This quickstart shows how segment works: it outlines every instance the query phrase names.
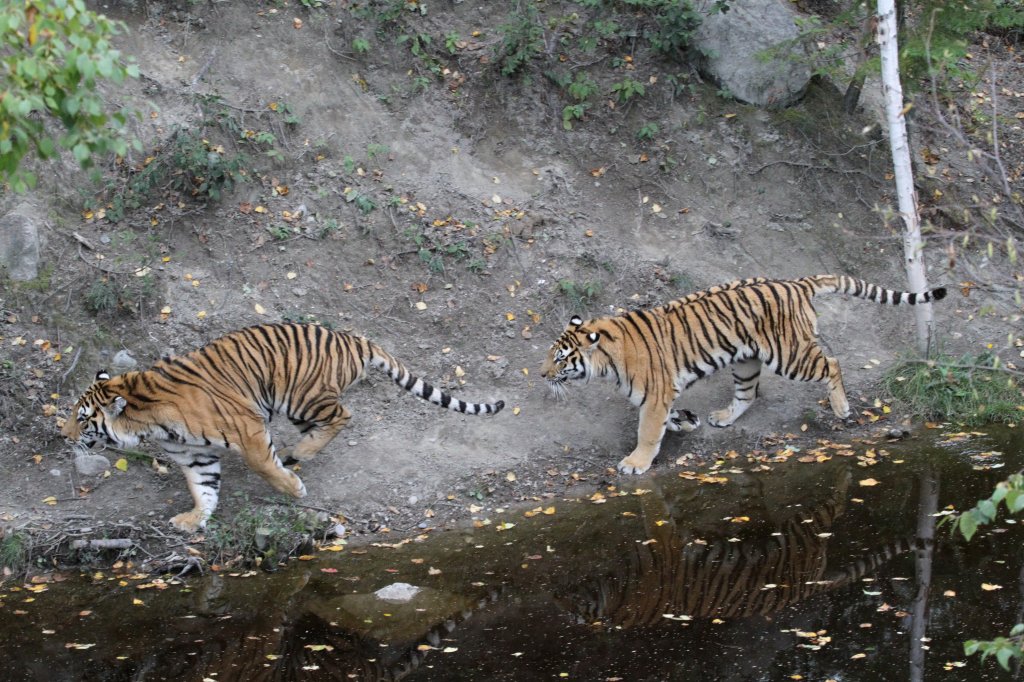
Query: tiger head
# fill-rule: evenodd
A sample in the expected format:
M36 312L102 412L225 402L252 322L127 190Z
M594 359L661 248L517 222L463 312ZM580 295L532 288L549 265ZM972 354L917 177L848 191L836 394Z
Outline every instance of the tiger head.
M126 398L116 392L114 384L121 377L116 377L113 383L107 371L102 370L97 373L95 381L82 395L75 404L62 429L62 434L67 438L84 447L91 448L101 443L107 443L125 446L130 445L123 436L117 434L113 427L114 420L122 414L127 404Z
M597 347L600 338L598 332L590 331L583 327L583 320L577 316L573 316L562 334L550 348L542 368L542 375L547 381L549 387L557 397L564 397L566 381L575 380L589 381L593 374L591 354Z

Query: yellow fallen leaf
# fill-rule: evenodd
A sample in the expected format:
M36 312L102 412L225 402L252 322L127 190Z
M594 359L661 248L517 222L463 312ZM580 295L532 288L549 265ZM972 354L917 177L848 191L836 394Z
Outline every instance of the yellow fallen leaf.
M123 472L128 470L128 463L126 458L119 458L115 463L115 468Z
M137 598L133 598L133 605L144 605L143 601Z
M57 498L54 496L48 496L42 500L42 502L48 505L52 506L57 504Z
M556 508L553 506L549 506L543 510L543 514L548 515L552 515L556 513Z
M992 584L988 583L982 583L981 586L983 590L988 591L993 591L1002 589L1001 585Z
M858 482L860 486L869 487L878 485L879 483L878 481L872 478L866 478L868 479L863 479Z
M426 303L422 301L418 301L415 305L416 310L424 310L428 307Z
M265 315L266 311L264 307L258 303L257 302L254 306L254 308L255 312L260 315Z
M521 408L517 406L515 408L514 406L512 411L514 415L519 415L521 411Z

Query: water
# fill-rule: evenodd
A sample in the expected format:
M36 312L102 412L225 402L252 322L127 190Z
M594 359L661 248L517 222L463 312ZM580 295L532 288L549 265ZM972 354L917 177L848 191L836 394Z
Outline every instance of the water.
M435 533L422 541L317 554L278 573L219 573L174 586L129 574L87 575L34 591L0 588L0 680L793 680L997 680L1007 676L993 663L963 656L962 641L1003 635L1024 617L1021 526L1001 520L966 543L935 523L947 504L962 510L990 493L994 484L1023 465L1024 429L923 444L925 437L902 444L857 444L801 453L769 468L737 457L700 479L671 468L659 477L619 480L623 487L595 499L537 501L537 514L528 508L494 514L487 526ZM421 588L408 602L384 601L373 593L397 582ZM822 463L801 463L817 454L832 458Z

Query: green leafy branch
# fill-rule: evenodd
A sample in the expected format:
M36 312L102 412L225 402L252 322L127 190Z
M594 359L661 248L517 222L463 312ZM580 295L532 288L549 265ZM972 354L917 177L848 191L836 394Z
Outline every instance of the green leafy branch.
M110 38L124 31L124 25L88 10L83 0L25 0L6 4L0 12L0 69L4 80L0 96L0 180L9 182L15 191L23 192L35 186L37 176L20 168L21 162L32 151L40 159L52 159L58 154L58 147L69 150L82 167L90 167L94 156L112 153L123 156L127 153L129 144L122 131L127 118L125 111L108 113L97 89L99 81L121 82L139 75L137 66L111 46ZM58 121L64 130L56 139L46 130L49 121Z
M962 513L953 520L953 531L958 531L969 541L981 525L992 523L997 517L1000 504L1004 505L1009 513L1017 514L1024 510L1024 474L1018 473L997 484L991 496L987 499L980 500L973 508ZM1008 637L999 637L993 640L969 640L964 643L965 654L970 655L980 652L983 661L990 656L994 656L1001 666L1008 671L1010 659L1024 659L1024 624L1018 623L1011 630Z

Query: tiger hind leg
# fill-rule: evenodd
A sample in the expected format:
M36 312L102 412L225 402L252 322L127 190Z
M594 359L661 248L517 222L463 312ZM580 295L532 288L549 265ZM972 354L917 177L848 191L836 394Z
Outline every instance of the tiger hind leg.
M171 525L182 531L193 533L203 528L217 506L221 480L221 464L218 456L205 453L192 457L187 463L179 456L172 457L179 462L194 502L194 508L190 511L179 514L170 519Z
M305 461L311 459L336 437L338 433L349 421L351 417L351 411L336 402L331 409L318 414L316 422L296 422L303 435L292 447L285 447L278 451L279 458L286 463L294 461Z
M841 419L849 418L851 411L850 407L845 391L841 370L837 359L833 357L824 357L828 371L827 381L828 381L829 392L828 396L831 408L836 416Z
M692 432L700 426L701 422L698 416L689 410L681 409L683 410L672 410L669 414L666 424L666 429L672 431Z
M300 478L292 471L284 467L276 453L265 421L260 417L253 417L238 425L240 429L239 442L230 444L230 448L239 452L247 465L278 491L299 498L306 496L306 489Z
M754 358L736 363L733 367L734 393L732 401L728 407L712 412L709 416L708 423L715 427L725 427L734 423L750 406L757 395L762 364L759 359Z

